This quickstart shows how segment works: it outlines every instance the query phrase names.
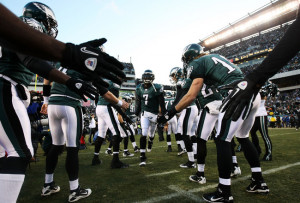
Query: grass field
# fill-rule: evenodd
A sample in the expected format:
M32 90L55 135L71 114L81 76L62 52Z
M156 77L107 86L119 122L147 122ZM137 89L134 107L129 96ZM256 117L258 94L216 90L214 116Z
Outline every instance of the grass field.
M100 157L103 162L97 166L91 166L91 162L93 155L93 146L88 146L88 149L79 151L80 166L79 177L80 185L91 188L92 192L91 196L85 199L80 200L80 202L179 202L183 203L188 202L202 202L202 194L208 192L214 191L218 181L216 161L216 149L213 141L208 141L208 154L206 164L206 173L207 183L203 185L189 181L188 176L196 172L196 169L183 169L179 167L179 164L187 162L187 158L186 154L181 157L177 157L177 148L174 137L172 135L172 142L173 152L169 153L165 152L167 148L166 142L158 142L158 135L154 141L153 149L151 153L147 153L148 158L146 167L139 167L139 154L135 154L135 156L130 158L123 158L121 153L121 158L123 162L130 164L130 167L126 169L110 169L110 163L112 156L106 155L103 151L107 148L108 144L102 146ZM250 182L249 177L250 173L250 169L242 153L237 153L238 161L242 171L242 175L232 179L232 191L235 202L300 202L300 132L293 129L269 129L270 134L273 144L273 161L269 162L261 162L262 170L265 172L264 177L270 189L269 195L251 194L247 193L245 189ZM42 154L41 147L38 151L39 162L31 163L30 170L29 168L18 201L19 203L30 202L67 202L69 191L68 177L65 170L65 153L60 156L54 177L55 182L61 187L61 192L48 197L41 197L40 193L44 182L45 158ZM260 139L262 149L265 149L261 138ZM129 143L130 151L133 152L131 143ZM138 143L139 141L139 136L135 136Z

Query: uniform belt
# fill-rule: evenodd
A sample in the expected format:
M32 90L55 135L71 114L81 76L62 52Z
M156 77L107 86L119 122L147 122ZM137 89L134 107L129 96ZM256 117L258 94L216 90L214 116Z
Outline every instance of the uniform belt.
M2 74L0 74L0 78L2 78L8 81L14 85L15 87L18 83L13 80L7 76Z

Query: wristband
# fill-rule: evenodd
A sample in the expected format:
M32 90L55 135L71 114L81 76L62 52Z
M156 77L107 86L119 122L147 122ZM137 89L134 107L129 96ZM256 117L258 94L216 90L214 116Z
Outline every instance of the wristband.
M43 88L43 96L47 97L50 96L51 86L52 85L45 85L44 83Z
M119 100L117 104L116 105L120 107L121 107L123 103L122 100Z
M44 96L43 95L44 104L48 104L49 102L49 98L51 97L47 96L48 97Z

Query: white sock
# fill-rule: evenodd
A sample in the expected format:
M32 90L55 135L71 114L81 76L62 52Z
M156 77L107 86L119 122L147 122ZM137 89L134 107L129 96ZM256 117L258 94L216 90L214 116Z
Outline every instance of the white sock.
M181 140L180 143L182 149L185 149L185 145L183 140Z
M205 164L197 164L198 171L200 172L204 172Z
M134 148L137 146L136 143L137 142L132 142L133 149Z
M197 155L197 143L193 143L193 151L194 155Z
M0 174L0 202L7 203L5 202L9 203L16 202L21 189L22 185L24 181L25 175L23 174Z
M194 157L194 153L192 152L187 152L189 161L194 162L195 161Z
M170 146L171 146L171 142L167 142L167 145Z
M73 181L69 181L70 189L71 190L76 190L78 188L79 184L79 179L77 179Z
M45 174L45 181L46 185L48 183L54 182L53 181L54 174Z
M237 157L236 156L232 156L232 163L237 163Z

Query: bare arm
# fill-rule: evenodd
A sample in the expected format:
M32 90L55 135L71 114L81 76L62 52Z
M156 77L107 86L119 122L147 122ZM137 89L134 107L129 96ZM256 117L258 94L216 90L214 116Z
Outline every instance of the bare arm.
M103 95L102 96L105 100L114 105L117 105L119 101L120 100L116 97L109 91L107 92ZM129 106L129 104L123 100L122 101L122 106L120 106L124 109L127 109Z
M185 95L179 102L175 107L176 111L179 112L180 112L191 104L196 98L202 87L203 83L203 78L197 78L195 79L194 79L191 86L189 90Z

